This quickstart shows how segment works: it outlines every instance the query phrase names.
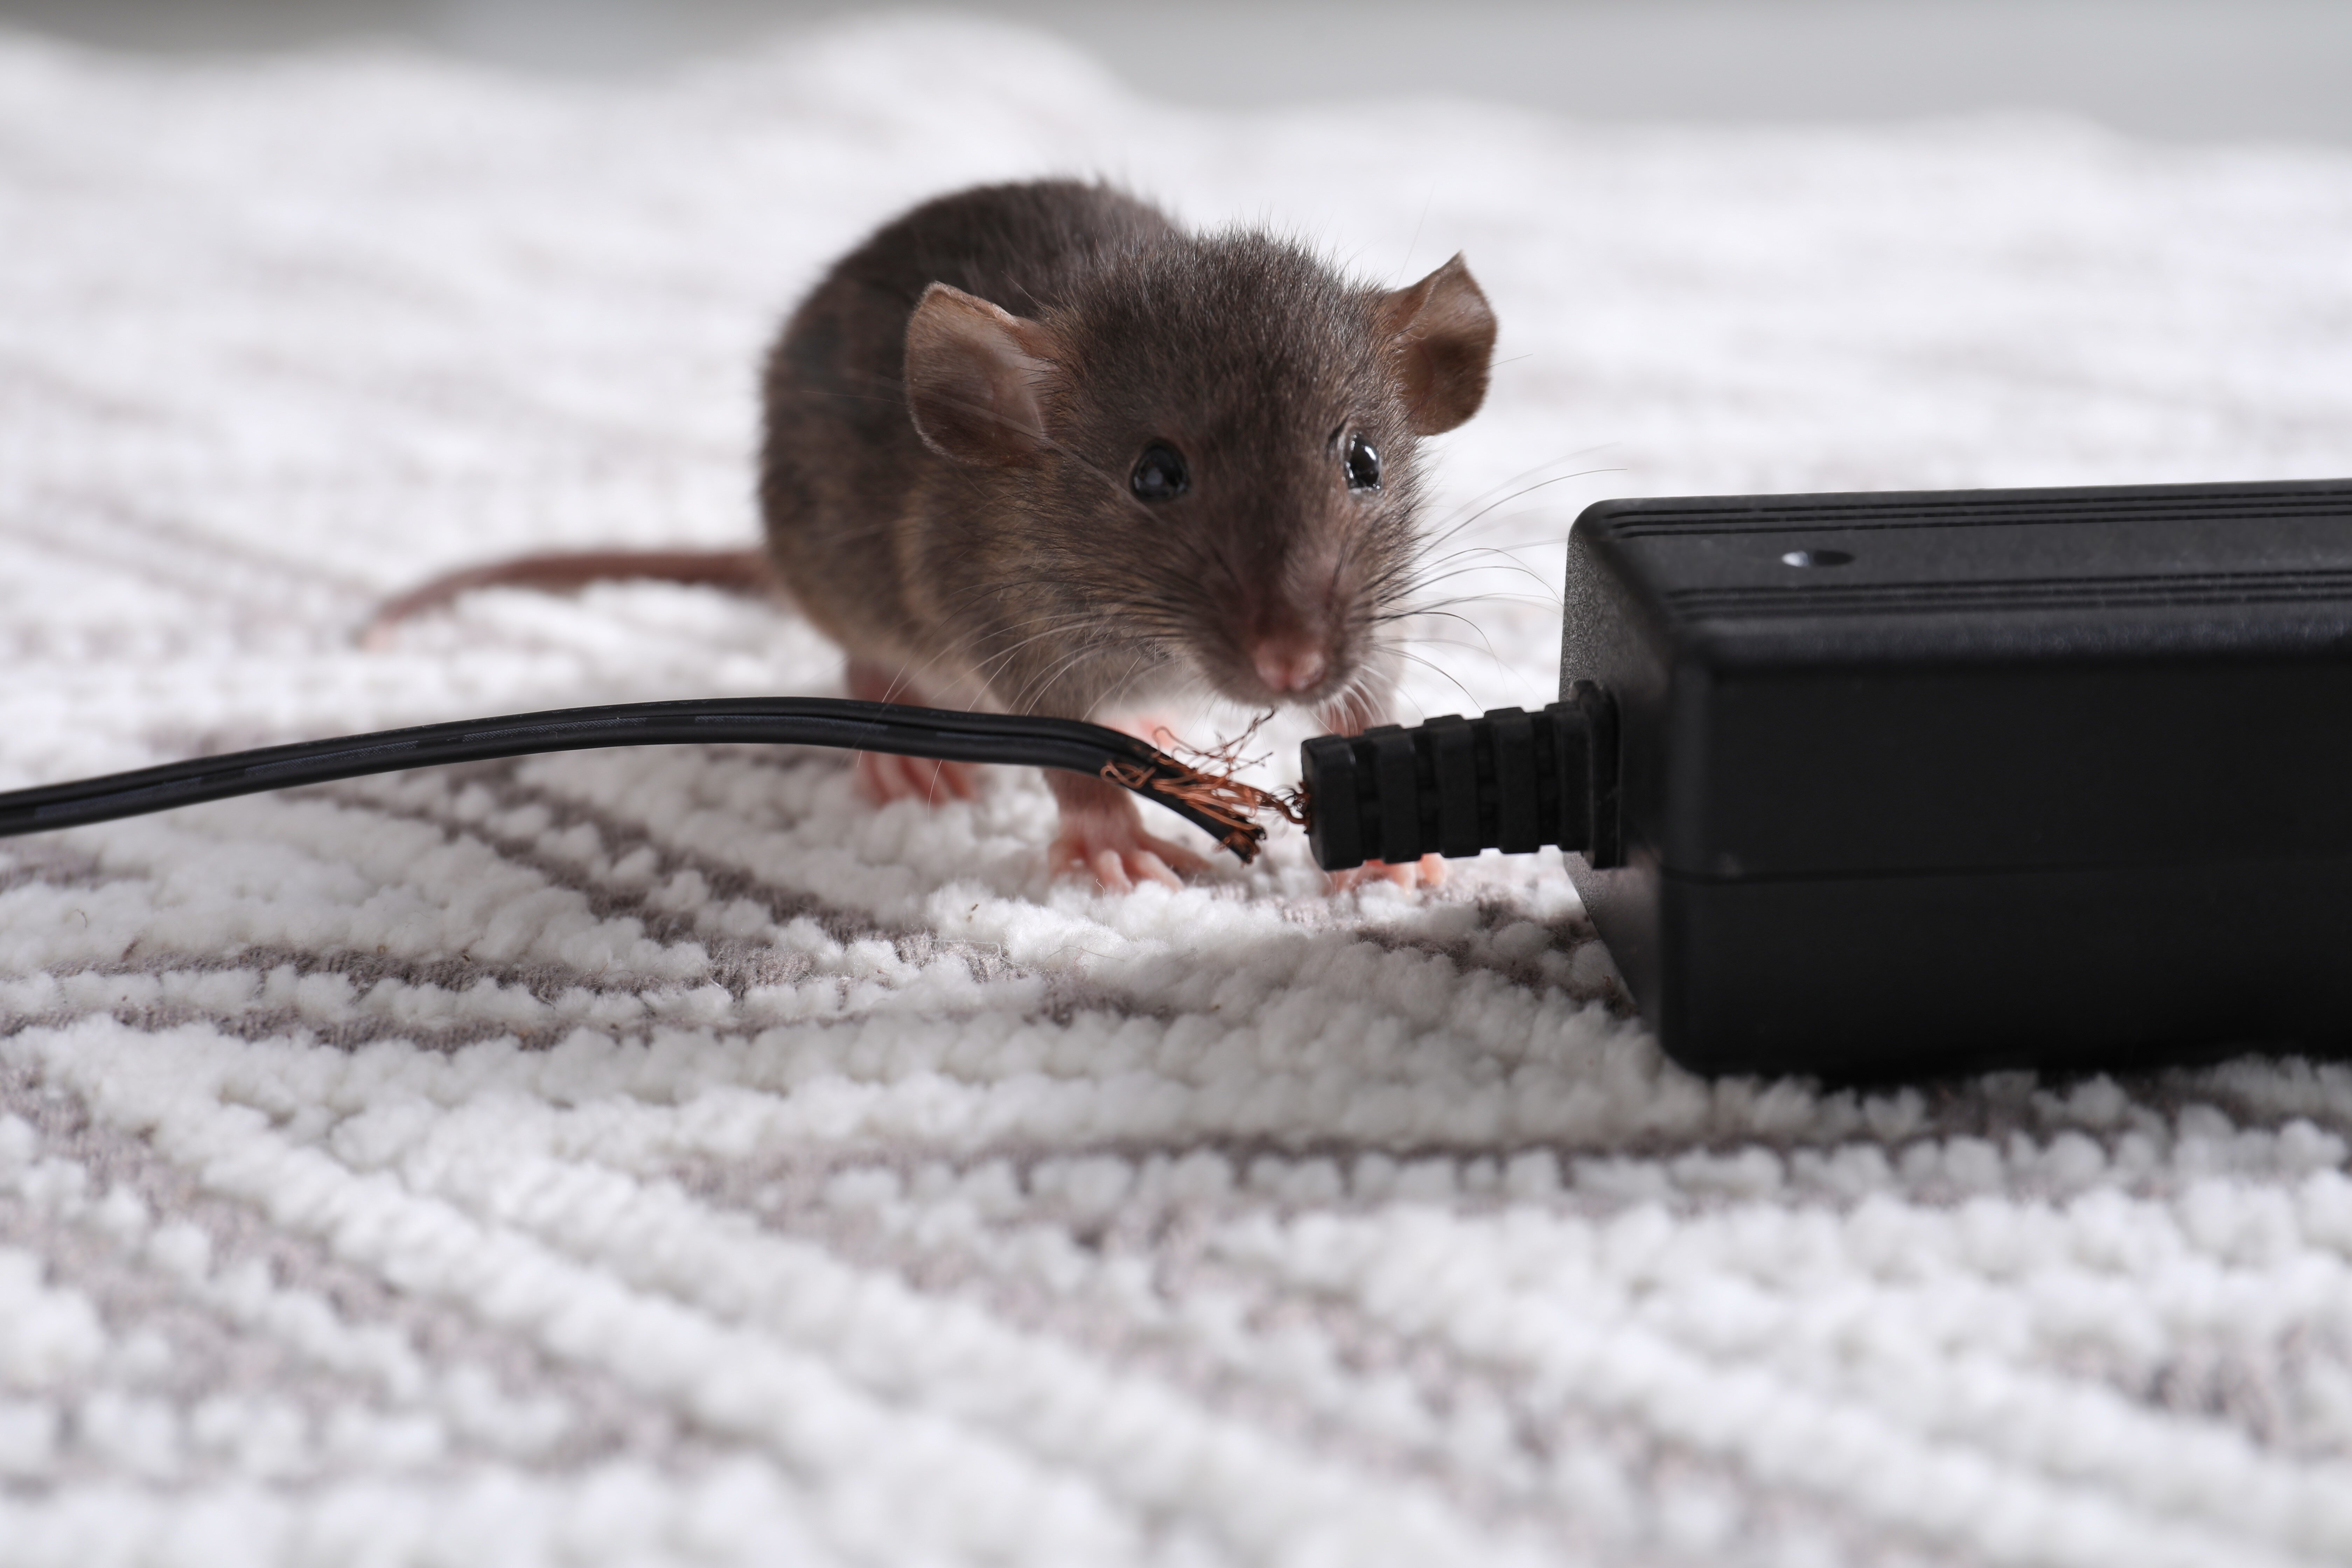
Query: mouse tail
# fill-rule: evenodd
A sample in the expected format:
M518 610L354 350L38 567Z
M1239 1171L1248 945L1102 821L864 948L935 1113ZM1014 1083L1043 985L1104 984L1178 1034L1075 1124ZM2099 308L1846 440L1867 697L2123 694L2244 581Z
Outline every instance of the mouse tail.
M763 550L729 551L654 550L604 550L532 554L453 572L426 582L377 607L358 635L362 647L383 647L396 625L480 588L518 587L551 592L572 591L603 581L654 581L708 587L754 596L773 594L779 584Z

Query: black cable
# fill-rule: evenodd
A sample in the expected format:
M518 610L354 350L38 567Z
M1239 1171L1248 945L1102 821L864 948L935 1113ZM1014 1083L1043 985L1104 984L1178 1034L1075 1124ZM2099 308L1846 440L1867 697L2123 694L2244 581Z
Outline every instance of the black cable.
M1207 831L1245 863L1255 858L1265 833L1247 815L1274 798L1202 773L1121 731L1076 721L947 710L840 699L751 698L608 705L423 726L251 750L0 795L0 837L58 829L251 793L427 765L600 747L725 742L826 746L951 761L1051 767L1101 777L1161 805Z

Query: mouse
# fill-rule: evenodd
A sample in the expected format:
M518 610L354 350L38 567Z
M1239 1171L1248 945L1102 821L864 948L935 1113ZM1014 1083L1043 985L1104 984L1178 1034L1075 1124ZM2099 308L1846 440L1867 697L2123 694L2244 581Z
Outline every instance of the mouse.
M1496 318L1460 254L1402 288L1354 282L1297 241L1253 226L1195 234L1149 202L1105 182L1045 180L983 185L930 199L888 222L835 263L791 314L765 359L758 489L764 547L735 552L592 551L533 556L448 574L384 605L369 634L478 586L572 587L607 578L652 578L780 595L843 649L852 697L1094 720L1184 697L1214 696L1254 710L1302 707L1339 734L1387 721L1419 551L1425 475L1420 443L1475 416L1487 394ZM1102 779L1047 769L1059 816L1050 863L1114 889L1181 882L1202 858L1147 831L1132 795ZM858 785L872 801L975 795L972 766L858 753ZM1439 874L1433 860L1367 871L1408 884Z

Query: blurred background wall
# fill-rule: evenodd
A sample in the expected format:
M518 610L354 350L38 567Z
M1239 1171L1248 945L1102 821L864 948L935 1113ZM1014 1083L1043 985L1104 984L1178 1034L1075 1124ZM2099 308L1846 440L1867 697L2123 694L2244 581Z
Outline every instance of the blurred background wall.
M1449 4L1261 0L1150 5L1125 0L970 0L950 9L1007 17L1050 29L1096 55L1139 89L1183 102L1249 104L1402 93L1484 97L1591 120L1851 121L2020 108L2077 113L2128 133L2174 140L2352 141L2352 10L2347 0L1449 0ZM845 0L0 0L0 21L83 41L152 51L223 50L385 38L533 69L606 75L654 71L859 9Z

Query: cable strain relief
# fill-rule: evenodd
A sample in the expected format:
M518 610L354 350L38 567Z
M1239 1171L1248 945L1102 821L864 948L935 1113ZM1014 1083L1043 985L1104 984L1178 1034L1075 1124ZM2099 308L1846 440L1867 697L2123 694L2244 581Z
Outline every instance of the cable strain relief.
M1596 867L1617 864L1617 729L1614 704L1601 688L1580 680L1564 700L1533 714L1516 708L1494 710L1475 719L1446 714L1412 728L1378 726L1354 736L1324 735L1303 742L1301 776L1309 803L1308 839L1315 860L1326 870L1341 870L1372 860L1405 865L1429 853L1462 858L1493 847L1510 853L1531 852L1548 844L1585 853Z

